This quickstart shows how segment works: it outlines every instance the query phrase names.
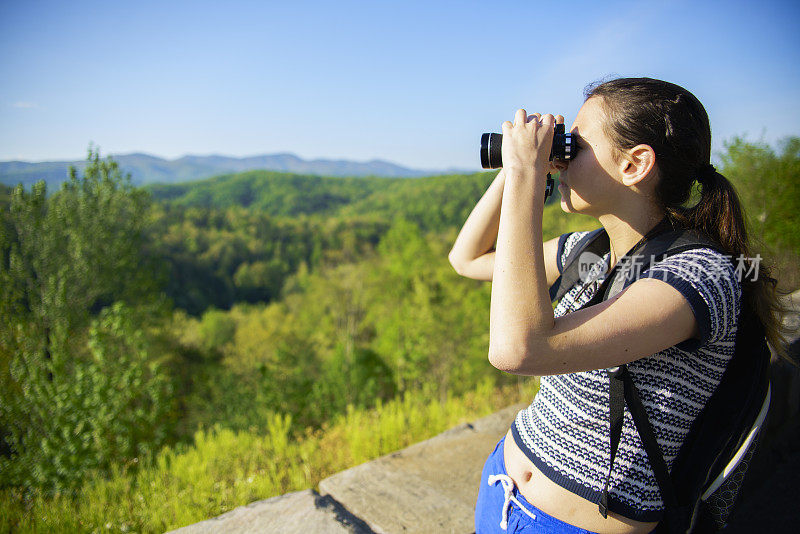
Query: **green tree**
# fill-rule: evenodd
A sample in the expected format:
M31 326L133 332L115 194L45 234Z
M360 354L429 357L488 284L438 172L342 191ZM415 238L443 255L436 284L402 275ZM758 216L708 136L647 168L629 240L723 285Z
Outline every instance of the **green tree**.
M228 313L213 309L209 309L203 315L199 327L199 332L202 344L202 348L207 351L218 350L233 340L236 330L236 326L235 322Z
M765 252L776 264L779 284L786 289L795 290L800 283L800 197L800 137L787 137L778 144L777 151L764 142L750 142L740 137L735 137L725 144L725 151L720 155L723 165L722 172L735 186L747 214L749 234L757 241L760 252Z
M167 308L158 290L161 280L143 237L149 200L148 194L131 186L129 176L123 176L114 160L102 161L90 146L85 174L79 178L74 167L62 188L48 199L44 181L35 184L28 193L21 184L13 190L9 207L3 210L0 228L0 404L0 429L10 455L0 460L0 480L5 484L59 489L76 486L87 469L108 467L109 462L126 460L163 441L166 434L169 386L159 364L150 358L144 332Z

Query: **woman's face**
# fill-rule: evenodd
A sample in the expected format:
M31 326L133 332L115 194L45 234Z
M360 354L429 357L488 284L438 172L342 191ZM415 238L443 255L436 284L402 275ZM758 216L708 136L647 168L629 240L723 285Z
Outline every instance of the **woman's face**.
M624 186L618 177L622 162L616 162L613 157L612 143L605 134L602 127L605 116L600 97L591 97L583 104L570 130L572 134L576 134L579 151L576 157L568 162L557 162L556 166L560 172L561 207L565 212L582 213L597 216L610 212L614 202Z

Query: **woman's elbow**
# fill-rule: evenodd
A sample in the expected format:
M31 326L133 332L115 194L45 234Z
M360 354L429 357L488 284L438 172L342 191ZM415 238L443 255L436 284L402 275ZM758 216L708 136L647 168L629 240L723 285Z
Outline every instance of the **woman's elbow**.
M451 266L452 266L456 273L463 276L462 271L463 273L463 267L462 269L463 262L459 261L456 257L451 254L448 256L448 260Z
M504 372L512 374L530 376L539 374L536 364L537 358L526 350L511 350L507 349L501 350L494 350L490 349L488 356L489 361L492 366Z
M508 358L506 354L489 350L488 359L491 365L497 369L504 372L515 374L515 370L517 367L513 358Z

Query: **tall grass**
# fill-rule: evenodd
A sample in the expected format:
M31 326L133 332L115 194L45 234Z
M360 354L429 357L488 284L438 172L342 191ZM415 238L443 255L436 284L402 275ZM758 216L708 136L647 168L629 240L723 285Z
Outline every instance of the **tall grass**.
M438 394L414 391L369 410L359 410L352 407L319 430L308 430L297 439L291 439L292 417L273 413L268 416L266 432L243 431L235 432L217 425L196 431L192 446L166 447L152 457L138 459L133 465L114 466L109 477L93 474L77 494L48 497L35 493L27 498L15 491L0 492L0 532L42 533L63 532L162 532L216 516L244 504L297 490L316 487L320 480L337 472L428 438L458 424L487 415L505 406L532 399L537 386L534 380L520 381L517 385L496 387L487 379L465 395L439 400Z

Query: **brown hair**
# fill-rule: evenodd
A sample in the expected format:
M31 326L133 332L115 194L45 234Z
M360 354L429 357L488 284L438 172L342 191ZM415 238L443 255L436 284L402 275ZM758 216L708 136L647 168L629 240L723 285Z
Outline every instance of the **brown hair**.
M602 128L620 156L622 151L645 143L655 151L659 178L655 191L657 200L675 226L698 230L719 244L725 252L735 259L743 257L749 269L751 253L742 206L733 185L710 165L711 147L711 133L707 111L693 94L676 84L649 78L623 78L590 84L585 90L585 99L599 96L606 119ZM743 306L749 306L763 323L768 341L780 356L787 357L780 314L784 311L776 290L777 281L770 276L770 269L761 261L756 281L744 276L742 282ZM693 206L687 207L696 178L700 185L700 200Z

